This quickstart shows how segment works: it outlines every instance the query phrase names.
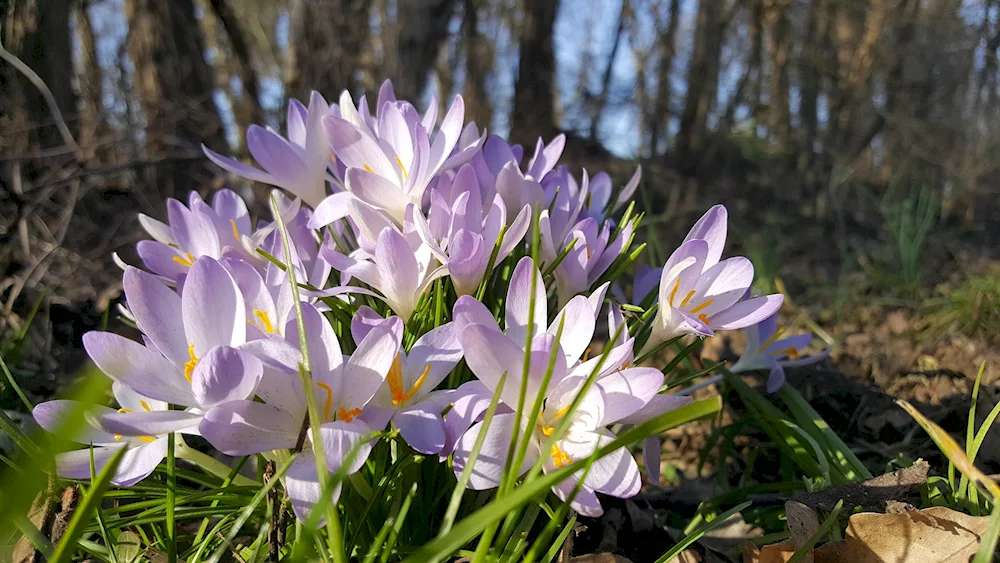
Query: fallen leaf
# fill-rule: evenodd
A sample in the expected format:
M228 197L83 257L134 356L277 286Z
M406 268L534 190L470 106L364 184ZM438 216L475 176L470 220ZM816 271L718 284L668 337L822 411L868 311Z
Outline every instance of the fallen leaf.
M786 563L796 550L795 545L791 542L782 542L780 543L758 547L752 544L748 543L743 544L743 563Z
M741 514L736 512L717 527L705 533L697 542L714 552L725 553L740 546L748 540L762 536L764 532L762 528L745 522Z
M814 510L804 504L794 501L786 501L785 506L787 524L791 537L792 544L798 549L807 543L814 535L818 533L820 524L817 516ZM806 555L800 560L804 563L814 563L814 558L812 552Z
M681 551L674 560L675 563L702 563L702 558L698 552L690 549L686 549Z
M895 563L958 562L966 563L975 555L990 517L974 517L942 506L926 509L893 514L859 513L850 518L846 536L843 541L826 545L816 551L817 555L822 553L824 557L817 557L817 562L824 561L850 563L879 563L890 561Z

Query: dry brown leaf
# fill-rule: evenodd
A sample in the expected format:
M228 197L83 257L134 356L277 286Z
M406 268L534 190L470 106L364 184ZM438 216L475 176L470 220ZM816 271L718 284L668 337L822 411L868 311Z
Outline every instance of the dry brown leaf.
M743 544L743 563L786 563L796 550L795 545L791 542L780 542L782 543L768 545L759 547L749 543Z
M690 549L685 549L679 553L674 561L677 563L702 563L702 558L698 552L694 550Z
M737 513L732 515L716 527L704 534L697 542L711 550L721 553L725 553L738 547L748 540L762 536L764 532L762 528L745 522L741 514Z
M802 503L795 501L786 501L785 508L788 528L791 535L791 541L797 549L802 547L818 532L820 524L817 516L814 510ZM802 559L803 563L814 563L814 558L811 552Z
M958 562L967 563L976 553L982 536L988 525L989 517L974 517L941 506L927 509L894 514L860 513L850 517L847 533L844 541L822 547L815 552L825 555L816 561L825 561L851 563L879 563L890 560L895 563Z

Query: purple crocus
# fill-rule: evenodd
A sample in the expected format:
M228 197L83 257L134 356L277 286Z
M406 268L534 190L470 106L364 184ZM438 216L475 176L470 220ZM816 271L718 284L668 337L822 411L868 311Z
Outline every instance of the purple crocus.
M147 345L141 344L112 333L93 331L84 335L83 342L88 355L101 370L112 379L152 399L195 409L191 411L172 410L108 413L94 419L107 432L129 436L159 435L189 427L199 421L202 413L223 402L252 397L263 374L263 366L255 356L240 349L246 342L247 322L243 298L231 276L217 261L203 256L196 261L187 277L183 294L179 296L153 276L135 268L128 268L123 281L126 300Z
M41 427L51 432L66 435L67 430L73 432L66 437L75 442L91 445L92 447L56 455L56 468L58 476L71 479L86 479L91 477L91 457L93 457L94 471L99 473L119 449L128 448L111 480L116 486L128 487L150 475L167 454L167 439L165 433L159 432L152 435L126 436L106 432L92 422L95 418L122 413L145 413L151 417L160 416L168 412L168 404L139 394L116 381L112 386L113 393L121 408L117 410L108 407L89 405L67 400L55 400L42 403L35 407L32 414ZM75 411L85 414L85 423L83 427L66 428L66 416ZM186 425L171 428L168 432L196 433L199 417L195 416L190 418Z
M488 205L483 200L475 173L471 165L465 165L451 178L441 177L438 186L430 190L430 211L426 219L420 213L412 213L416 231L424 243L441 263L445 265L459 295L473 294L485 275L489 260L502 228L507 224L507 207L498 193ZM530 207L525 205L504 233L494 264L499 264L522 241L530 223Z
M727 215L725 207L718 205L709 210L693 227L681 245L670 257L664 266L659 288L659 307L647 348L683 334L710 336L716 331L743 328L757 323L775 313L782 303L783 297L779 294L758 297L743 301L741 297L747 292L753 280L753 264L743 256L720 260L726 239Z
M380 91L378 112L372 122L361 119L347 93L341 97L340 115L328 115L322 120L333 152L346 167L345 188L366 203L382 210L401 225L408 204L422 205L426 187L437 174L468 162L479 149L483 138L463 131L465 108L461 96L457 96L435 133L436 115L421 117L410 103L395 100L390 83Z
M818 354L810 356L803 355L803 350L809 347L812 342L812 337L809 333L782 338L784 330L778 330L776 313L754 325L746 328L746 344L744 352L729 371L735 373L762 370L768 372L767 389L770 394L776 392L785 382L784 367L791 367L809 365L820 361L830 354L831 349L827 348Z
M556 269L555 274L558 294L561 302L566 302L573 296L588 290L624 250L632 235L632 224L626 225L614 240L608 241L611 235L612 225L610 221L605 221L602 227L594 218L587 217L575 225L563 244L563 248L573 244L566 256Z
M450 402L450 390L435 390L439 383L446 377L462 358L462 351L456 335L454 323L446 323L420 336L408 352L401 350L390 368L384 384L377 391L362 417L376 428L382 428L391 421L398 427L403 438L417 451L428 454L439 453L445 444L445 431L441 413ZM355 341L362 341L371 329L385 321L374 310L363 306L357 311L352 322L352 334Z
M315 396L322 416L320 431L328 470L335 471L344 463L349 452L357 446L358 451L347 471L349 475L356 472L364 465L372 446L365 438L373 429L359 417L385 380L400 349L403 325L398 318L387 319L370 330L350 357L344 357L333 329L314 306L303 304L303 324L308 342ZM218 450L229 455L246 455L295 447L307 409L306 398L297 369L300 358L296 350L299 338L297 322L292 318L285 329L288 353L281 357L271 357L272 365L282 368L261 381L256 393L264 403L247 400L229 401L207 412L200 428L201 434ZM312 506L319 498L321 488L312 447L313 436L309 434L305 449L299 453L285 477L285 487L297 516L306 519ZM339 487L334 493L334 503L339 495Z
M552 334L544 333L532 340L530 363L526 374L523 365L524 352L494 326L471 323L459 335L468 365L483 385L493 393L505 372L509 378L500 396L508 411L515 410L520 389L523 385L530 400L535 400L550 364L552 370L543 408L537 420L518 420L514 412L497 413L487 429L482 422L476 424L458 440L453 456L455 473L461 474L479 433L486 431L484 443L471 474L469 487L478 490L496 487L510 462L507 455L515 424L530 435L530 445L519 473L523 473L541 457L543 472L551 472L591 455L596 449L614 440L614 435L605 427L637 413L655 396L662 382L662 374L655 368L632 368L601 377L582 399L577 409L570 414L570 407L588 376L582 365L570 371L566 362L567 355ZM580 513L589 516L599 516L603 511L596 492L624 498L636 495L640 486L638 467L627 448L621 448L594 463L571 506ZM554 494L567 501L581 477L581 471L553 487ZM567 428L546 451L542 450L563 422ZM564 329L561 342L578 346Z
M585 201L584 214L598 221L602 221L605 216L616 211L630 201L636 190L641 179L641 166L639 166L628 183L622 189L612 206L613 185L610 176L605 172L599 172L590 180L589 192Z
M269 128L251 125L246 132L247 149L264 171L214 152L203 146L203 150L210 160L237 176L283 188L315 209L327 194L327 182L335 179L330 170L333 163L329 144L322 127L322 119L329 114L330 109L322 95L315 91L311 94L308 110L298 100L290 99L287 122L288 134L286 139Z
M435 267L436 261L430 249L413 233L408 238L391 226L383 229L377 238L373 256L363 256L357 253L345 255L329 247L323 248L323 256L337 271L358 279L377 290L383 299L404 322L408 321L414 310L420 297L430 286L433 281L447 274L447 267Z

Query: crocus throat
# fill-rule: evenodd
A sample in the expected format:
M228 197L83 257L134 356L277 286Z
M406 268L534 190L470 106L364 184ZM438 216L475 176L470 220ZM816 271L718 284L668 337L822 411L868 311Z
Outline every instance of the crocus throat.
M394 360L387 376L387 382L389 386L392 397L392 405L398 405L404 403L413 397L420 389L424 383L429 373L431 366L427 364L423 372L407 392L403 387L401 354L398 354Z
M570 405L567 405L556 412L552 417L550 421L545 421L540 414L540 430L542 434L548 437L554 433L556 423L564 417L569 412Z
M693 315L708 307L715 301L711 297L688 311ZM668 299L669 305L673 308L675 297L679 289L680 278L677 278ZM684 309L696 294L696 290L690 290L679 304L679 308ZM700 321L707 325L710 320L706 313L701 313L696 316Z
M186 267L190 268L194 264L195 259L189 251L183 256L176 256L172 258L172 260Z
M190 360L184 363L184 375L188 382L192 382L192 374L199 360L194 351L194 344L190 344L188 349Z

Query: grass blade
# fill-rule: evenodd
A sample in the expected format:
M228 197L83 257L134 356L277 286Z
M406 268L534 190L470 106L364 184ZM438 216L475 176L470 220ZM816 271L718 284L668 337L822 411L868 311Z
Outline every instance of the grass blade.
M752 504L752 501L747 501L719 515L714 519L686 536L679 542L662 556L658 559L656 563L668 563L678 556L682 551L700 539L705 534L721 525L732 516L740 512Z
M122 447L112 456L93 481L86 494L81 501L52 557L49 559L50 563L67 563L74 556L77 542L83 534L85 526L94 510L99 506L103 499L103 494L108 488L126 450Z

